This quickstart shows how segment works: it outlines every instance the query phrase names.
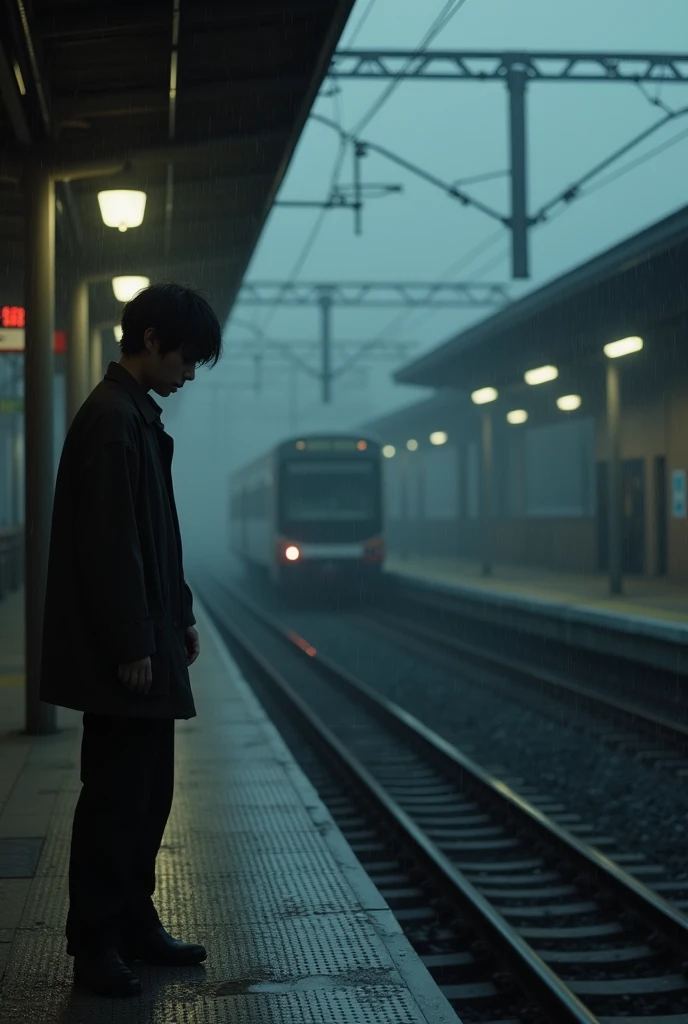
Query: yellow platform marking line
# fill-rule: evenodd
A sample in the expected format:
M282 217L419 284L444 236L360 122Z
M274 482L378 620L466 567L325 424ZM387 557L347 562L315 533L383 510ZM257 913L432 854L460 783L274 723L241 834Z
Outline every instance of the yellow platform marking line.
M0 675L0 687L21 686L25 685L25 676L22 674L15 674L13 675Z

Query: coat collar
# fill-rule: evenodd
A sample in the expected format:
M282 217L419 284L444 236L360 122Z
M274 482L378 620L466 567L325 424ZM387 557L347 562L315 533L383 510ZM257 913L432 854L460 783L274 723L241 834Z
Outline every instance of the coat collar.
M147 423L156 423L162 427L160 419L162 409L146 392L130 373L119 364L115 362L110 362L104 378L112 380L121 385L130 393Z

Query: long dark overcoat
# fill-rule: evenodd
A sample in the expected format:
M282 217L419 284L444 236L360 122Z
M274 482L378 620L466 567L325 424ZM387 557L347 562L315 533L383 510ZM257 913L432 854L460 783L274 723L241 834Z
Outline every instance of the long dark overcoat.
M132 376L117 363L110 363L106 374L78 412L68 432L59 464L54 501L44 618L40 696L44 702L88 712L144 717L192 718L196 714L189 678L184 638L186 628L194 624L191 593L184 580L180 534L171 476L173 443L160 421L161 410ZM118 681L117 667L151 655L152 685L146 695L133 694Z

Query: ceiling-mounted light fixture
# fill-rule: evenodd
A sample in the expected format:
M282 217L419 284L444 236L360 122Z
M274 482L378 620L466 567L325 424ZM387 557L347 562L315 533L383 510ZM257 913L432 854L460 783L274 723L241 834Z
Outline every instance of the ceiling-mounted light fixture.
M485 387L472 392L471 397L472 401L476 404L485 404L496 400L498 396L498 393L496 389L491 387Z
M530 385L536 385L556 379L558 376L558 369L551 365L546 365L527 371L524 375L524 381Z
M143 221L146 203L146 193L138 190L107 190L97 193L98 201L102 218L106 226L115 228L124 233L127 229L140 226Z
M562 396L557 399L557 405L560 410L565 411L573 411L577 409L581 406L582 400L580 395L572 394L570 395Z
M609 358L617 358L634 352L639 351L643 348L643 339L637 336L632 336L609 343L604 346L604 353Z
M120 302L126 303L140 291L148 287L150 283L150 278L143 276L122 276L113 278L112 284L115 297Z

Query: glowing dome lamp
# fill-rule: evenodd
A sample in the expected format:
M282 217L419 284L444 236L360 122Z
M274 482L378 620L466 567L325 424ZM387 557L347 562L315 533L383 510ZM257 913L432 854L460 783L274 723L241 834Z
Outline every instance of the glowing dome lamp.
M116 228L121 232L140 226L143 221L147 197L145 192L136 190L108 190L99 192L97 196L103 221L106 226Z
M150 283L150 279L144 276L122 276L113 278L112 284L115 297L120 302L126 303L140 291L148 287Z

